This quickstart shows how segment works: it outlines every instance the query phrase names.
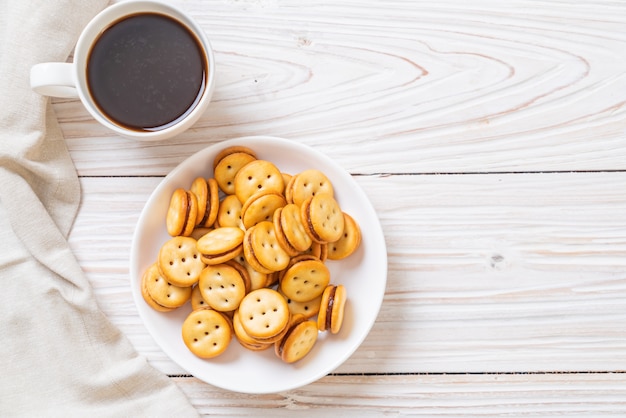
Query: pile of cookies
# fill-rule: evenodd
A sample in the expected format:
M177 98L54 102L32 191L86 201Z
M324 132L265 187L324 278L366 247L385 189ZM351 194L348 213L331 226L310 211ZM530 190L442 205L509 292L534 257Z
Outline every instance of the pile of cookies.
M313 168L292 175L282 172L272 162L258 158L253 150L242 146L232 146L223 150L214 158L212 176L196 178L188 188L179 188L172 193L165 223L170 239L161 246L157 259L144 273L141 284L143 299L155 310L166 312L179 308L190 300L192 311L182 323L182 338L189 350L201 358L212 358L224 352L234 337L246 349L258 351L273 347L278 358L288 363L296 362L308 354L316 342L319 332L328 331L336 335L341 329L347 297L344 285L331 283L331 274L326 264L326 260L341 260L352 254L361 244L361 231L356 221L342 210L335 198L333 185L324 173Z

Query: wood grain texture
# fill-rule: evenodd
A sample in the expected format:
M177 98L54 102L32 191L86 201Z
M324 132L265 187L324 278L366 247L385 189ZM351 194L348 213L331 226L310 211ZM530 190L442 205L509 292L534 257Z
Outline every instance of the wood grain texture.
M178 384L204 416L230 416L251 417L256 416L291 417L295 415L310 417L350 417L403 416L443 417L560 416L595 417L626 415L626 385L622 374L571 374L563 375L545 374L498 375L420 375L398 376L328 376L301 389L271 395L253 396L231 393L206 385L200 385L192 378L174 378Z
M343 373L587 371L611 371L626 370L626 240L626 173L481 175L357 176L356 180L369 196L381 219L389 254L388 283L380 315L364 345L337 371ZM130 189L126 178L82 178L84 200L70 242L96 290L98 300L107 315L127 333L137 348L162 370L170 374L184 374L154 344L139 320L129 290L128 257L133 229L145 202L160 178L135 178Z
M247 135L273 135L298 140L330 154L351 172L369 173L600 170L625 168L626 76L626 4L608 0L588 3L553 1L399 1L224 1L190 0L175 2L197 19L206 32L216 52L217 87L210 108L198 125L172 142L147 147L115 137L94 122L77 101L60 101L54 106L81 175L163 175L192 152L223 139Z

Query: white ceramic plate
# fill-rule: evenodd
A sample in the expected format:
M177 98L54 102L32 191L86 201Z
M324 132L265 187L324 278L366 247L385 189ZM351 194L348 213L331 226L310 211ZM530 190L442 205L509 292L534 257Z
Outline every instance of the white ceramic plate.
M132 293L140 315L147 329L157 343L172 360L195 377L215 386L242 393L272 393L293 389L310 383L333 371L352 355L368 334L378 314L385 291L387 272L387 255L384 237L377 215L365 194L349 174L328 157L311 148L295 142L273 137L248 137L221 142L202 150L187 159L169 174L153 192L140 216L132 243L130 265ZM189 304L177 310L166 313L157 312L149 307L142 298L140 290L141 277L145 269L155 261L161 245L170 238L165 229L165 218L171 194L178 187L188 188L197 176L211 177L213 159L220 150L230 145L244 145L254 150L259 158L273 162L281 171L292 174L311 168L322 170L333 183L336 199L343 210L352 216L362 228L362 241L358 250L345 260L326 262L331 272L331 283L345 285L348 297L342 329L338 334L321 333L312 351L302 360L293 364L285 364L276 357L272 349L256 352L245 350L234 337L226 352L213 359L199 359L187 349L181 338L181 325L191 309Z

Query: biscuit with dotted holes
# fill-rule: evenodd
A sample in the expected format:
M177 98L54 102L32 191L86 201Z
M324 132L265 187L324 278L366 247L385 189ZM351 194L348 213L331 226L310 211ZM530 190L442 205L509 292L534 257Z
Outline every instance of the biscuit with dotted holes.
M315 169L308 169L297 174L296 178L292 186L292 199L293 203L299 206L308 198L317 194L326 194L330 196L334 196L334 189L332 184L325 174L319 170Z
M240 316L238 310L234 312L233 319L233 328L234 334L239 343L244 347L252 351L261 351L269 348L273 346L273 343L269 342L261 342L249 336L241 324Z
M288 264L290 257L280 245L276 237L273 223L268 221L262 221L246 231L248 247L244 246L244 253L248 262L256 260L250 263L254 266L253 262L258 262L265 270L266 273L283 270ZM246 248L248 248L248 254L246 254Z
M232 154L241 153L247 154L255 158L257 158L255 151L248 147L241 145L234 145L227 147L218 152L213 161L213 166L212 164L213 171L221 161L226 157Z
M166 229L170 236L189 236L195 228L198 210L198 204L196 196L189 191L179 188L172 193L166 217Z
M232 259L239 255L242 250L242 243L244 236L244 231L236 227L219 227L206 234L197 241L197 248L202 258L203 262L209 265L219 264Z
M163 244L158 255L158 265L160 273L171 283L177 286L187 287L193 286L198 280L200 274L205 265L196 246L197 241L190 237L184 237L181 236L172 238Z
M243 226L241 218L242 209L243 205L235 195L227 195L220 203L217 216L216 224L222 227L237 227L241 228Z
M239 170L235 178L235 194L243 205L249 197L256 193L264 191L272 191L276 193L282 194L284 190L284 182L282 174L278 168L271 162L257 159L247 164Z
M361 240L361 232L358 224L351 216L344 212L344 227L342 235L339 240L336 241L327 245L328 253L327 257L331 260L340 260L345 258L352 254L359 247Z
M199 286L197 284L193 287L190 299L192 310L200 309L205 308L210 308L208 304L204 299L201 294Z
M171 284L171 283L159 274L154 274L146 281L146 287L149 294L155 302L162 306L169 308L177 308L183 305L190 299L192 291L191 287L182 287Z
M257 338L266 339L277 335L284 331L289 322L290 314L288 306L284 297L275 290L268 288L263 288L252 291L244 297L239 306L239 312L241 323L247 334L253 338Z
M246 229L262 221L272 221L274 212L278 209L286 205L287 202L282 194L271 191L264 191L253 195L246 201L241 210L241 217L244 228Z
M161 305L156 302L150 295L147 289L147 284L152 278L156 276L160 276L157 264L153 263L150 267L147 268L142 276L141 285L141 293L144 300L151 308L157 311L162 312L168 312L173 310L175 308L168 308Z
M237 269L230 265L223 264L217 265L210 265L205 268L200 275L198 286L199 286L201 295L211 308L221 312L233 311L237 309L246 292L245 282L240 273Z
M321 300L322 296L321 295L310 301L301 302L297 302L285 296L287 302L289 307L290 313L293 315L303 315L307 319L311 318L318 314L320 308ZM278 290L281 294L280 288Z
M297 315L291 322L289 329L283 338L275 343L275 353L280 359L286 363L294 363L302 359L309 353L316 343L318 336L318 331L316 322Z
M300 252L296 248L291 245L284 232L282 223L281 222L281 218L283 209L282 207L275 210L272 221L273 223L276 237L279 244L285 251L288 255L292 257L297 256Z
M285 273L280 281L280 291L289 298L297 302L304 302L312 300L321 295L328 284L330 280L330 271L322 261L318 260L303 260L291 266Z
M341 236L344 226L344 216L338 203L332 196L324 194L317 194L308 198L301 206L301 214L302 222L307 232L313 241L322 244L337 241Z
M214 164L214 168L213 175L219 187L225 194L230 195L235 194L235 177L239 170L247 164L257 159L253 153L245 151L241 151L237 152L232 152L220 157L219 153ZM235 148L229 148L222 152L233 150Z
M182 325L182 338L186 346L192 353L201 358L213 358L223 353L229 345L232 338L232 329L228 318L224 315L212 309L199 309L193 311L187 316Z
M294 204L287 204L283 209L281 213L280 221L282 229L287 240L297 251L302 252L308 250L312 244L312 240L306 231L303 224L299 207Z

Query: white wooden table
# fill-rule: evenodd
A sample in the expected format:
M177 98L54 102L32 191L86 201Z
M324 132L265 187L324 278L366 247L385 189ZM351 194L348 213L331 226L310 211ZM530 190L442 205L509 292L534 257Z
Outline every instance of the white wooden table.
M149 362L176 382L203 416L375 416L626 415L626 2L456 0L416 1L182 0L176 3L199 21L216 49L218 83L209 111L192 130L165 144L143 144L115 137L93 121L77 101L56 101L54 106L81 179L83 200L70 243L95 289L100 306ZM351 173L372 201L383 226L389 256L387 288L379 318L361 348L334 373L300 389L273 395L244 395L215 388L185 373L160 350L143 326L131 296L129 281L129 251L134 227L148 196L170 170L196 151L226 139L250 135L279 136L314 147L329 156Z

